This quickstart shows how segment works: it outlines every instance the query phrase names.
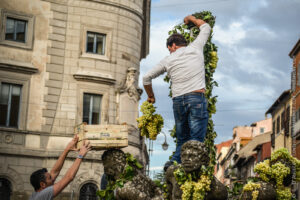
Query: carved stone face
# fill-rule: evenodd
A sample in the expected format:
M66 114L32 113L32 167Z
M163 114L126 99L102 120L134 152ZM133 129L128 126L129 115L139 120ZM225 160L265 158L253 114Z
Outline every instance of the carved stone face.
M103 162L104 170L105 174L109 175L110 176L116 178L120 176L123 171L125 166L126 165L115 161L111 159L107 159L109 160L105 160L105 162Z
M186 172L190 172L196 170L201 167L200 162L200 158L196 155L198 155L198 151L195 149L188 149L183 152L181 152L181 156L182 164L183 167Z
M117 179L122 173L125 167L126 163L126 159L124 153L120 153L120 151L110 150L109 150L107 154L103 159L104 172L109 176L115 178L113 179Z
M187 141L182 147L181 152L181 156L182 166L186 172L191 172L200 169L202 165L208 165L209 159L207 151L204 144L200 142L196 141Z

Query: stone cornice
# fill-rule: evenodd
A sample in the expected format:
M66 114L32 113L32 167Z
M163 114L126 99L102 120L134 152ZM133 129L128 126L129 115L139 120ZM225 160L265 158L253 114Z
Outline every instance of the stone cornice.
M93 76L92 74L76 73L78 74L74 74L73 76L76 80L80 81L84 81L93 82L102 83L106 84L111 85L115 84L116 80L108 76L103 75L99 74L96 74L96 72Z
M6 71L10 71L18 73L33 74L38 72L38 69L36 68L30 63L21 62L9 60L4 60L0 59L0 69Z

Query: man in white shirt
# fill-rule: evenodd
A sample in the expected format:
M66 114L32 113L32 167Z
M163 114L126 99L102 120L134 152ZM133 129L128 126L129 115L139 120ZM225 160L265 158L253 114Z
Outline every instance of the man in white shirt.
M85 142L80 149L77 157L73 164L62 179L56 183L54 183L60 172L64 163L65 159L69 152L71 150L75 149L75 145L76 145L78 141L78 137L76 134L73 139L69 143L49 173L46 168L41 169L33 172L30 178L30 181L35 190L29 200L51 200L59 194L74 178L77 172L84 157L91 148L89 142Z
M171 85L174 117L175 119L177 143L176 150L170 162L165 163L164 171L175 161L181 164L180 154L181 146L186 142L190 140L204 141L206 134L208 120L207 101L205 97L205 74L203 48L207 41L211 31L211 27L205 21L198 19L191 15L184 18L184 23L187 24L191 22L200 28L200 32L196 39L187 46L187 42L183 36L179 34L172 34L167 40L167 47L170 51L170 55L166 57L143 77L143 84L148 96L147 102L155 103L155 98L152 87L152 80L165 72L171 80Z

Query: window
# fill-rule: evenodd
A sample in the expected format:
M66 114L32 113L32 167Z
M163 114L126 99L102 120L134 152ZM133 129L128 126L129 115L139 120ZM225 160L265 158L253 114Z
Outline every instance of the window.
M24 20L15 19L13 18L7 17L6 22L5 39L6 40L10 40L18 42L22 42L25 43L26 39L26 34L27 24L28 22Z
M32 49L33 43L33 38L34 20L34 16L17 12L13 11L8 11L4 9L2 9L1 14L1 21L2 27L1 25L0 40L0 44L2 44L16 47L28 49Z
M290 125L289 127L290 121L290 107L289 105L286 109L286 114L285 129L285 135L289 135L290 129Z
M105 43L106 35L104 34L97 33L91 32L87 32L86 47L86 52L88 53L92 53L96 54L105 55Z
M1 199L4 200L10 200L11 194L12 193L11 188L11 184L8 180L4 178L0 178L0 191Z
M103 61L106 62L111 62L112 46L113 42L112 37L114 31L115 30L110 27L108 27L100 26L100 23L99 26L87 26L83 25L82 28L83 35L82 33L81 39L82 41L80 45L81 53L80 57L83 58L90 58Z
M299 117L300 113L300 109L299 107L296 111L296 122L300 120L300 115Z
M281 130L283 130L285 126L285 111L283 111L281 115Z
M277 132L275 133L279 133L280 131L280 116L277 117L277 123L276 121L277 127L276 128Z
M272 123L272 128L271 141L271 145L274 149L275 145L275 137L276 129L275 131L276 125L275 119Z
M98 188L95 184L91 183L87 183L83 185L80 190L79 200L98 200L98 198L96 194L98 189Z
M294 68L293 71L291 73L291 86L292 92L294 92L296 87L296 75L295 77L296 72Z
M21 85L5 83L1 83L0 88L0 114L1 112L0 119L0 126L13 127L18 127L19 121L20 106L21 98L21 91L22 87Z
M260 131L261 134L264 133L265 129L266 128L262 127L261 126Z
M101 108L101 104L102 96L100 95L84 93L83 100L83 122L85 122L89 124L100 124Z

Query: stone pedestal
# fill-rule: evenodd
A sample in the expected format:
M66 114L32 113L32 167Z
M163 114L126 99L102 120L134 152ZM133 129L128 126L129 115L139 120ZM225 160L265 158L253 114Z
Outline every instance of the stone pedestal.
M138 117L138 101L135 96L131 96L127 93L123 93L120 95L119 114L119 120L120 124L127 123L125 124L130 124L136 127L137 126L137 122L136 120Z

